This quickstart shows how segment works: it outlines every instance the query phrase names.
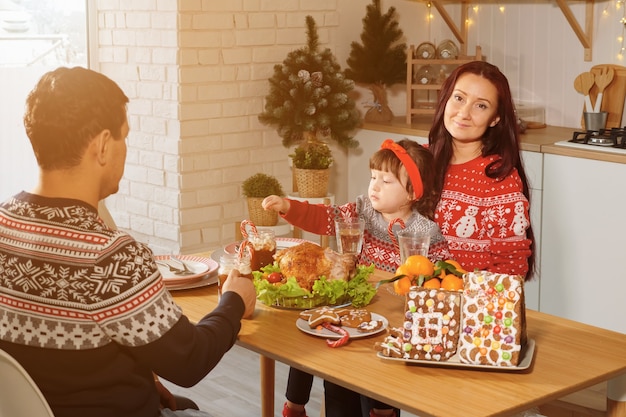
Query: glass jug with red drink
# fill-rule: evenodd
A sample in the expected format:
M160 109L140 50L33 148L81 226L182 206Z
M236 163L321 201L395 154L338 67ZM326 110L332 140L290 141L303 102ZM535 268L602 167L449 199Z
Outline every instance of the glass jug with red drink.
M274 256L276 252L276 240L274 231L265 229L266 230L259 230L251 222L244 220L241 225L241 230L244 241L240 247L240 251L248 249L250 251L251 263L251 268L254 272L260 270L261 268L274 262ZM250 226L251 231L248 233L246 226Z

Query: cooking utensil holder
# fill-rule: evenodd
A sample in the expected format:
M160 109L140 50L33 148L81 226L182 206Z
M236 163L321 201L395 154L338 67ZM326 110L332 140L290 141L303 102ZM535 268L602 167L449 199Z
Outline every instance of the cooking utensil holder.
M608 112L604 111L605 112L596 112L598 113L590 112L583 112L584 119L585 129L589 131L599 131L605 129L607 120Z

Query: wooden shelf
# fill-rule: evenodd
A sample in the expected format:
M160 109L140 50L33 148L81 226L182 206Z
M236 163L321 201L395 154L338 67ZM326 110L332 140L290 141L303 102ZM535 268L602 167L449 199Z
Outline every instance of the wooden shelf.
M473 56L468 56L464 53L456 59L427 59L415 58L415 46L411 45L408 50L407 55L407 77L406 82L407 90L406 123L411 125L413 115L433 115L435 111L436 102L430 101L416 101L416 92L432 91L438 96L442 86L441 82L424 84L414 83L414 77L417 68L428 65L444 65L454 67L471 61L484 59L480 46L476 46L476 54Z
M558 6L572 29L584 48L584 61L592 61L592 44L594 5L595 0L554 0ZM468 10L471 3L500 3L494 0L428 0L428 3L435 7L438 12L451 31L460 45L460 54L467 54L468 24ZM576 18L570 7L570 3L576 3L584 2L585 6L584 29ZM447 11L444 4L460 4L463 6L461 12L460 25L456 24ZM540 3L547 2L547 0L517 0L516 3Z

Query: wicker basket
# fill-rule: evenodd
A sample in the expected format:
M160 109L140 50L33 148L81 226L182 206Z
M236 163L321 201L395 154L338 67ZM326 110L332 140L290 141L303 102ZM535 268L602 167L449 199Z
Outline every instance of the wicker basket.
M294 168L295 172L297 188L300 197L309 198L318 198L327 196L328 192L328 187L330 175L330 169L314 170L316 169L306 169Z
M263 198L256 198L248 197L247 199L249 215L249 218L251 222L258 226L275 226L278 222L278 212L271 210L263 210L262 205Z

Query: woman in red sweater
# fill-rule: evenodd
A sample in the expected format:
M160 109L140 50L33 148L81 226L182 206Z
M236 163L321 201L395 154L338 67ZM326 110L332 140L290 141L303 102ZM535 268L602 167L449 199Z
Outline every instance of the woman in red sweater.
M494 65L481 61L475 61L459 66L444 82L428 141L436 163L436 188L441 196L434 216L448 242L452 256L468 270L478 269L511 274L519 274L530 280L534 266L534 242L529 213L529 187L520 156L518 124L507 78Z

